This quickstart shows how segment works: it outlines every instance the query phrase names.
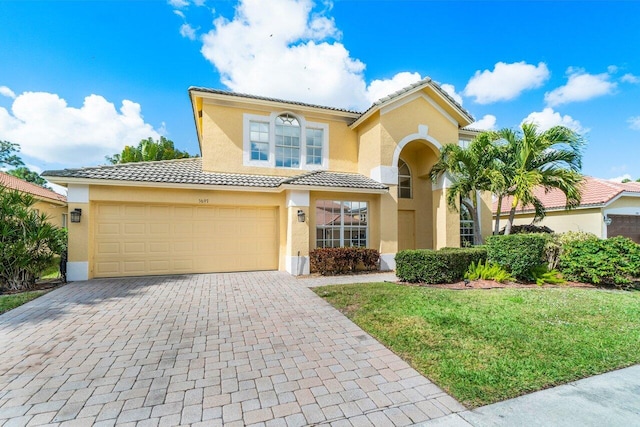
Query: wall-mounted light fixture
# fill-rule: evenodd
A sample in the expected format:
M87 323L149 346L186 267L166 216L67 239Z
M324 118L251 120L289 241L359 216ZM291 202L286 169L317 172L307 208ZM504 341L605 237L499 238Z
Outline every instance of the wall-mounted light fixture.
M82 210L83 209L77 208L70 212L70 218L72 223L80 223L81 220Z
M298 222L304 223L306 219L306 216L304 211L300 209L300 210L297 211L297 214Z
M612 224L612 218L611 218L606 215L604 215L604 222L606 226L608 226Z

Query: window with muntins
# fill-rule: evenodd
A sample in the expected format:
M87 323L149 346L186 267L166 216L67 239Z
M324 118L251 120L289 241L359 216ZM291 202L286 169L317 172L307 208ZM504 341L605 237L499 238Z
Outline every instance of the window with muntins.
M466 205L461 204L460 211L460 246L465 247L474 246L474 223L471 215Z
M407 164L401 159L399 159L398 164L398 198L412 198L412 182L411 173L409 168Z
M316 204L316 247L320 248L351 247L366 247L368 243L368 203L360 201L350 201L318 200Z
M301 116L292 113L285 112L268 115L257 115L245 113L243 121L243 165L250 166L301 169L311 170L328 169L328 124L324 123L308 122Z
M289 114L284 114L276 118L275 123L275 167L299 168L300 164L300 125L297 119Z
M250 133L251 155L251 160L260 161L269 161L269 123L267 122L250 121Z

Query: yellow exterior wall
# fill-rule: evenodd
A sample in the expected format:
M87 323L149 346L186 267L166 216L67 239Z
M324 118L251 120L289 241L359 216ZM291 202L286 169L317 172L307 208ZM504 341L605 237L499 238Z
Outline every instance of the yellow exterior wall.
M68 262L85 262L91 260L93 253L93 231L91 225L91 211L89 203L69 203L68 207L69 212L77 208L82 209L82 215L79 223L71 223L69 217L68 232Z
M266 122L270 120L271 111L244 109L210 104L205 102L203 106L201 149L203 158L203 169L208 171L268 175L292 176L304 173L305 169L275 168L243 165L243 150L244 142L243 138L244 114L251 114L265 117ZM357 134L349 128L347 120L331 120L310 114L300 114L293 110L286 110L304 118L308 122L328 124L329 170L344 172L357 172L358 153ZM304 135L301 135L301 143L304 143ZM278 110L273 112L281 113L285 110Z
M267 193L206 190L136 187L97 186L93 184L90 188L90 199L92 204L103 202L142 203L153 203L177 205L226 206L273 206L279 208L279 270L285 270L285 258L287 247L288 210L285 205L285 193ZM80 206L83 210L81 224L70 224L70 240L73 233L74 244L69 246L74 248L73 258L70 250L69 261L90 261L89 270L89 277L93 277L91 261L93 252L91 235L93 224L89 209L85 210L87 205L71 204L70 209Z
M605 211L611 209L616 209L623 208L627 209L636 214L640 215L640 197L621 197L617 200L616 200L605 208Z
M48 222L58 227L63 227L62 218L62 214L67 214L68 210L66 205L55 204L51 202L42 200L38 200L33 206L32 208L37 210L41 213L47 214Z
M359 151L358 152L358 168L357 172L368 177L372 169L381 165L380 149L381 141L380 135L381 129L381 125L379 119L379 113L376 113L370 118L358 127L357 131Z
M483 192L479 201L480 205L480 221L481 233L484 241L487 237L493 234L493 226L492 211L493 197L490 192Z
M602 237L603 215L600 207L589 209L577 209L570 211L548 211L546 217L535 225L548 227L557 233L561 233L569 231L580 231L592 233L600 237ZM533 214L517 214L514 221L514 225L524 225L531 224L534 216ZM501 230L504 226L508 218L508 212L501 214L500 225Z

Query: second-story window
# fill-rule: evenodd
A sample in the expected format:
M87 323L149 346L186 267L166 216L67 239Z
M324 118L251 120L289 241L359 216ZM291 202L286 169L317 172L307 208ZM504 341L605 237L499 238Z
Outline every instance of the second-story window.
M284 114L277 117L275 121L275 163L276 167L283 167L298 168L300 165L300 124L296 118L288 114Z
M288 112L275 112L268 115L244 114L243 123L243 165L250 166L300 169L313 170L329 168L328 154L329 150L329 124L306 121L304 116Z

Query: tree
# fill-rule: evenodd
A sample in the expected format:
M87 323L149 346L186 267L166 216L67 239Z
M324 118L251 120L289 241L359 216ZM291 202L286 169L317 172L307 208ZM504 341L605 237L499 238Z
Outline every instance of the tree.
M106 156L106 160L112 164L118 164L134 162L167 160L196 157L191 155L185 151L176 150L172 141L161 136L160 140L156 141L151 137L141 140L139 144L135 147L131 146L125 146L121 153L110 156Z
M0 186L0 260L0 287L5 287L11 290L23 290L31 288L40 274L53 262L54 256L62 254L66 247L66 235L65 231L49 223L45 214L40 214L32 208L35 200L32 196Z
M6 141L0 141L0 167L5 166L10 166L17 167L24 166L24 164L20 157L16 154L20 149L20 145Z
M482 244L482 238L478 214L479 196L478 192L485 191L498 192L505 186L504 178L499 170L498 153L498 147L493 143L494 135L490 132L483 132L471 141L468 147L464 148L456 144L445 145L440 154L439 158L430 171L431 180L436 181L446 174L453 181L447 192L447 205L456 211L458 202L465 205L473 220L474 228L474 244Z
M33 183L47 189L51 189L47 184L48 182L38 174L25 166L22 166L8 171L6 173L21 179L28 182Z
M541 187L547 192L558 188L566 197L566 210L578 206L581 200L580 185L583 179L580 172L584 139L577 133L563 126L557 126L540 133L537 125L532 123L523 123L520 130L503 129L495 133L496 143L502 142L506 154L502 163L502 174L507 182L501 195L513 196L508 221L505 228L505 234L510 234L517 207L530 205L534 207L536 221L545 217L545 208L534 193L534 188ZM499 209L495 220L499 220L501 209Z

